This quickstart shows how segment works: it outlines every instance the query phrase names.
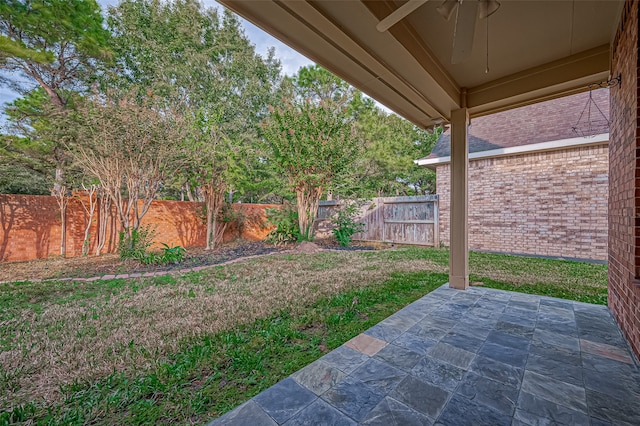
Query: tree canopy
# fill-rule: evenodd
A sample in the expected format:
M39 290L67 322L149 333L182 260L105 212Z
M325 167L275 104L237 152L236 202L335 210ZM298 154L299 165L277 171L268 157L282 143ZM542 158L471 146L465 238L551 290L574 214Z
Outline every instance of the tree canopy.
M0 83L8 86L21 93L31 90L34 83L42 87L55 106L64 107L68 101L65 90L78 91L94 64L94 60L104 60L110 58L109 43L109 32L104 28L101 10L95 0L2 0L0 4L0 69L6 70L9 74L0 74Z
M127 99L130 108L145 108L150 117L168 111L180 115L181 133L172 143L179 145L171 164L173 173L164 173L155 197L184 197L207 202L208 224L213 226L220 207L228 192L240 201L285 200L306 185L314 185L313 204L323 196L362 197L423 194L435 190L433 172L416 166L412 161L428 154L438 136L420 129L397 116L381 110L374 101L318 65L303 67L294 76L284 76L273 49L261 57L245 33L239 19L229 11L206 7L196 0L123 0L103 14L95 0L0 0L0 83L19 91L23 96L5 107L12 134L2 137L0 168L17 176L13 183L0 181L1 192L48 193L52 184L77 185L74 166L82 173L88 173L69 150L94 145L89 126L96 128L98 112L111 109L116 118L117 99ZM107 120L102 113L110 145L115 148L127 136L116 129L125 120ZM71 175L68 183L62 181L66 167ZM123 198L130 195L124 183L121 188ZM92 111L83 121L75 119ZM216 234L212 227L206 235Z

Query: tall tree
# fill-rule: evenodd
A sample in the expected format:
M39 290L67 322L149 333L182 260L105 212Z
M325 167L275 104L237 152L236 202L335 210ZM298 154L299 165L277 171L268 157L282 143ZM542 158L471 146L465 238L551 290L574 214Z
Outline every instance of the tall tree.
M100 8L95 0L1 0L0 5L0 68L9 74L0 74L0 82L22 93L31 90L35 82L43 89L57 108L64 108L69 100L66 90L77 90L92 67L94 60L109 58L108 42L109 34L103 27L103 19Z
M337 105L330 100L313 101L299 98L285 102L283 106L271 108L271 113L262 125L263 135L271 149L271 158L279 172L286 177L291 188L296 194L299 225L302 239L313 240L314 228L319 202L323 194L340 175L345 172L358 156L360 144L352 118L347 112L345 107Z
M423 195L431 193L435 190L435 175L433 171L416 165L414 161L429 154L439 136L440 131L430 132L418 128L408 121L394 114L387 113L374 106L365 104L358 110L358 126L365 138L365 148L353 171L352 180L355 184L349 189L361 197L412 195Z
M108 83L123 87L134 85L143 90L149 90L173 105L179 105L188 120L190 128L186 153L190 158L181 169L179 184L198 189L207 207L207 248L215 247L215 222L226 191L238 189L247 174L245 165L259 155L252 152L258 123L266 113L266 105L273 100L280 77L280 65L271 52L264 58L258 55L241 28L239 20L228 11L220 15L216 9L208 9L195 0L179 0L164 2L153 0L124 1L109 11L109 25L114 35L114 44L117 55L117 72L106 74Z
M38 85L46 94L54 110L45 109L54 114L64 112L71 99L70 95L86 87L86 82L96 60L103 60L109 57L108 43L109 33L103 26L103 19L100 8L94 0L1 0L0 5L0 70L4 71L0 76L0 83L24 94ZM49 141L51 158L56 162L54 182L50 191L59 202L62 225L61 242L61 254L65 255L65 246L66 236L64 231L68 189L63 174L65 157L63 148L58 142L58 138Z
M132 97L120 97L102 96L87 100L78 105L74 115L75 123L67 122L64 126L77 128L77 133L69 143L69 147L78 165L89 175L97 179L117 210L122 230L130 244L134 232L140 227L141 221L153 202L163 181L179 167L178 159L182 158L181 151L186 133L182 115L173 109L155 103L153 97L142 99L132 99Z

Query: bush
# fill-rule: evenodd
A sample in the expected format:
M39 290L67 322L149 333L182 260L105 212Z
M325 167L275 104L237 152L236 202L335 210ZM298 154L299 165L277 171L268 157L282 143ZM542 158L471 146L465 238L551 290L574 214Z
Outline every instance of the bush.
M164 243L163 242L162 254L160 257L161 263L165 264L172 263L176 264L182 262L183 258L186 253L186 249L180 246L171 247Z
M271 243L276 245L290 243L294 243L300 240L301 237L299 227L297 210L293 209L290 204L286 204L281 209L269 208L265 210L266 216L269 222L276 227L267 235L266 240Z
M331 221L336 227L332 231L336 239L341 246L346 247L350 245L352 236L356 233L362 232L366 229L364 223L358 222L355 220L359 214L361 205L362 203L355 201L345 201L343 205L333 214Z
M118 251L121 259L137 259L144 258L147 254L147 249L152 245L152 241L155 236L155 229L152 229L150 225L146 226L141 226L138 228L132 230L131 237L128 237L126 233L120 231Z
M121 259L134 259L145 265L160 264L179 263L183 260L186 250L180 246L171 247L162 242L163 247L161 253L153 252L149 252L148 249L151 245L156 233L150 226L133 229L130 239L123 231L119 235L119 245L118 250Z

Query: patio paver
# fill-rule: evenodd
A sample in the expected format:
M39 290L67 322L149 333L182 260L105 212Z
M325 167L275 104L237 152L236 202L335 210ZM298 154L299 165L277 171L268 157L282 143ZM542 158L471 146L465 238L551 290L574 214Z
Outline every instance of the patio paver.
M614 320L606 307L499 290L473 287L464 292L451 289L446 285L437 289L230 412L212 421L210 425L424 425L527 425L550 424L577 425L640 425L640 370Z

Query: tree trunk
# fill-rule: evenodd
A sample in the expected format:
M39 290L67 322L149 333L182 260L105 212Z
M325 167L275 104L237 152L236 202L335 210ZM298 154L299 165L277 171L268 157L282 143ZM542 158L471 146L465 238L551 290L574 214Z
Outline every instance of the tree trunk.
M60 250L60 254L62 257L66 257L66 203L63 207L62 205L60 209L61 219L61 237Z
M88 206L80 199L82 205L84 209L88 216L84 234L84 238L82 248L82 255L85 256L89 254L90 242L90 230L92 225L93 219L96 210L97 200L98 202L97 193L99 189L97 185L90 185L88 190L83 183L83 190L87 193L88 197Z
M185 184L185 188L188 200L192 202L196 201L195 200L193 195L191 189L189 182L186 182Z
M320 199L324 190L320 187L313 187L306 184L296 190L296 195L298 211L298 216L301 239L308 241L313 241L315 230L315 223Z
M217 242L217 217L224 200L225 189L223 185L218 186L213 183L210 183L202 187L205 199L205 203L207 214L207 223L206 246L207 251L215 248Z
M57 203L58 203L61 221L61 228L60 251L60 255L64 257L66 254L66 212L69 200L69 198L66 194L66 187L62 185L53 190Z
M102 250L106 243L107 228L109 219L110 207L111 203L111 199L108 194L103 191L100 195L98 217L98 225L99 223L98 231L96 251L96 255L100 255Z

